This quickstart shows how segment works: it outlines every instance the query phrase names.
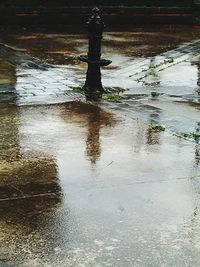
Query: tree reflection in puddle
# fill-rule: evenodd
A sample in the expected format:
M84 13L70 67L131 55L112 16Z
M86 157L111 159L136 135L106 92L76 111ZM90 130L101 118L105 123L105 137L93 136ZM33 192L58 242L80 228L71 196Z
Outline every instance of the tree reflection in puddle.
M66 200L67 196L63 197L63 192L59 177L59 172L56 155L59 145L56 143L64 144L68 138L64 132L62 140L62 127L72 124L84 129L85 133L85 145L86 157L94 166L101 156L101 147L100 132L103 127L111 127L116 123L112 115L104 111L98 106L85 103L75 102L71 102L63 105L19 107L14 106L0 107L2 144L1 143L0 182L0 211L1 215L0 222L1 238L0 242L3 249L0 253L5 260L14 262L16 266L21 266L25 262L31 263L32 262L42 265L46 262L55 262L63 253L66 258L67 254L66 248L69 240L81 238L72 210L68 206ZM59 120L58 129L56 120ZM59 256L55 250L59 250ZM49 122L54 121L52 125Z
M62 201L62 190L59 184L56 161L53 156L46 153L42 155L36 152L28 156L23 154L20 142L21 112L21 108L14 106L1 106L0 111L1 123L0 121L1 135L0 158L0 215L1 213L0 223L1 237L0 241L3 252L0 248L0 260L2 257L8 260L15 261L15 258L25 257L29 254L35 252L31 247L31 239L35 233L39 234L40 230L44 228L47 222L42 221L41 214L48 214L58 209ZM47 243L47 240L43 233L44 240L45 240L43 245ZM24 248L24 254L19 256ZM41 237L41 244L43 241ZM46 230L47 233L50 229Z
M116 121L111 113L106 112L96 105L79 102L70 102L65 106L65 110L69 115L69 112L72 112L74 119L74 123L76 120L76 118L79 118L78 121L80 124L80 118L84 124L87 130L86 149L86 154L91 163L95 165L98 159L100 158L101 154L101 149L100 132L103 127L113 127L116 123ZM71 121L73 117L64 115L64 120L67 121Z

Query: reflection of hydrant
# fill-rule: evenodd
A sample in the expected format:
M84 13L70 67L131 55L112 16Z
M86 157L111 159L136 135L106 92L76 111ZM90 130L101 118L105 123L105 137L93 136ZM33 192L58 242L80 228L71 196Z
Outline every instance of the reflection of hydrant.
M93 12L87 23L87 26L89 34L89 48L88 55L86 56L80 56L79 59L84 62L88 62L88 67L87 71L85 84L83 88L86 93L87 94L103 93L103 87L101 81L101 75L100 66L106 66L110 64L111 64L111 60L101 59L101 43L103 31L105 26L101 16L100 15L100 10L96 7L91 11Z

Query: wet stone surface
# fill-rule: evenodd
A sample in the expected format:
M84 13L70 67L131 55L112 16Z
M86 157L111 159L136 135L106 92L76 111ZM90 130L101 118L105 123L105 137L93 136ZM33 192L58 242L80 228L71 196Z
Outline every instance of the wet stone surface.
M4 260L14 262L16 266L132 266L158 266L163 265L196 266L200 263L198 242L199 226L198 220L199 198L199 160L197 156L198 146L172 136L167 132L156 132L147 124L120 116L116 116L96 106L74 102L68 104L51 106L9 107L1 107L1 128L5 139L9 139L1 151L0 185L1 189L1 197L0 201L1 215L0 221L1 235L0 243L4 250ZM7 150L12 148L12 154Z
M0 266L28 267L33 266L55 267L59 266L96 267L111 266L115 267L148 266L200 266L200 235L199 212L200 174L199 59L200 45L197 32L181 31L175 35L176 30L143 32L139 31L126 33L111 31L105 34L105 44L104 53L113 60L113 67L103 70L103 83L108 90L118 92L117 98L112 94L97 104L86 102L85 97L74 89L80 88L84 82L84 66L73 58L87 48L83 34L46 32L32 33L25 30L2 35L1 39L11 46L16 45L15 49L1 44L0 58L0 216ZM145 41L146 47L140 46ZM160 33L160 44L157 38Z

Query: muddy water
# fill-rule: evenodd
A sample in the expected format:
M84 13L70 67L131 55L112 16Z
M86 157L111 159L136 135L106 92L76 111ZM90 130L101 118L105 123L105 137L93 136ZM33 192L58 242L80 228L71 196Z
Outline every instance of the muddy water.
M0 184L1 195L0 204L0 258L3 266L134 266L199 266L200 262L199 252L200 246L199 234L200 230L199 219L199 176L200 170L199 149L197 145L175 137L166 132L155 132L150 125L121 116L115 115L99 107L84 103L76 102L60 105L32 106L26 107L0 106L1 149Z

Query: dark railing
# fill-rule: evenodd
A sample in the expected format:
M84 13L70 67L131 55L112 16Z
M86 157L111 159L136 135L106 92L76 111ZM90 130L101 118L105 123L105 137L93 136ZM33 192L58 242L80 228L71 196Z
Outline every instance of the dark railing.
M105 1L101 0L96 0L95 4L101 8L105 19L109 24L120 23L130 23L137 24L148 23L185 24L192 24L194 16L196 16L199 4L195 4L200 0L122 0L124 1L116 0L109 0ZM85 18L89 13L94 4L94 0L28 0L0 0L0 23L37 23L77 23L79 24L83 22Z
M124 1L118 0L110 0L104 1L100 0L96 0L95 3L96 4L100 6L144 6L142 5L151 6L191 6L194 1L192 0L122 0ZM93 6L95 1L91 0L83 0L85 1L79 0L28 0L30 1L24 0L1 0L1 1L0 5L9 6L40 6L45 6L47 7L52 6L56 6L60 5L65 6Z

